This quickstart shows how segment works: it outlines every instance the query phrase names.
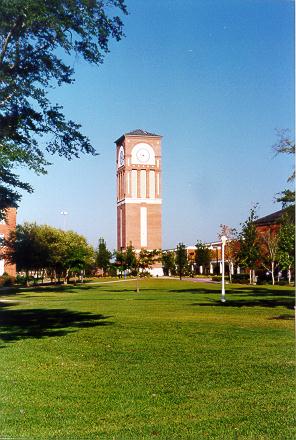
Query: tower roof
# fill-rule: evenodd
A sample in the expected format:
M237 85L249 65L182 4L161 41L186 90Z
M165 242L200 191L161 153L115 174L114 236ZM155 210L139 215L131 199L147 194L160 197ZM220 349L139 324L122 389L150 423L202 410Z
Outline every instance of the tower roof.
M154 133L151 133L147 131L141 129L138 129L125 133L119 138L114 142L117 143L122 140L125 136L143 136L156 137L160 137L162 136Z

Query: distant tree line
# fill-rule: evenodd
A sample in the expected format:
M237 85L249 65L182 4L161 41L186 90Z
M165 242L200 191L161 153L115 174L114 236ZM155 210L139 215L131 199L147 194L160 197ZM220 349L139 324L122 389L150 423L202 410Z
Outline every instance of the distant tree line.
M63 281L66 284L73 275L75 282L78 276L93 265L95 260L94 249L89 245L84 237L73 231L65 231L46 225L39 225L27 222L22 225L17 225L16 230L12 231L8 239L3 244L2 251L2 255L10 264L16 264L18 272L23 272L27 286L33 273L36 278L49 278L53 282L59 282Z

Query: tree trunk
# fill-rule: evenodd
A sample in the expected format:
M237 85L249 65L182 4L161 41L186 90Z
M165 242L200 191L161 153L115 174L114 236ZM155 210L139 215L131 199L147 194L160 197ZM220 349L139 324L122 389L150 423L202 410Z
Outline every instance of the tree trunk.
M252 273L252 280L253 284L256 284L256 280L255 271L253 268Z
M25 273L26 273L26 275L25 286L28 287L29 287L29 272L27 269Z
M271 266L272 283L273 286L275 284L274 269L274 261L272 261Z
M67 285L68 284L69 276L69 269L67 269L65 273L64 280L64 284Z
M291 266L289 266L288 269L287 273L288 277L288 283L290 286L291 282Z
M250 268L249 273L249 283L251 286L252 282L252 271Z
M136 282L136 292L139 293L140 292L139 287L139 276L137 271Z

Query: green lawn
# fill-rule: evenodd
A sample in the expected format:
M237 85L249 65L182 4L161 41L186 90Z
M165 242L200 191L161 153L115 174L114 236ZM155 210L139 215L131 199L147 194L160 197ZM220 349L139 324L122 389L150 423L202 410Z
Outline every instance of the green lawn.
M293 419L295 412L295 399L293 393L295 367L293 305L294 289L285 287L228 287L226 304L219 302L219 285L160 279L140 281L141 293L134 292L135 281L112 284L59 288L41 288L13 293L2 292L0 297L1 379L0 438L36 439L106 439L110 440L149 439L238 439L257 439L288 440L296 437Z

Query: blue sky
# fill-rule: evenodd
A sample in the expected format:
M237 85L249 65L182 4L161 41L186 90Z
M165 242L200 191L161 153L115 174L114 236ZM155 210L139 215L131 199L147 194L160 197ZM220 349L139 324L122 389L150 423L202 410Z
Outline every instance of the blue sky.
M82 156L79 160L68 161L52 156L47 176L38 176L22 171L23 177L29 179L35 189L34 195L24 195L18 213L18 222L29 221L63 227L62 209L67 211L66 226L86 236L91 243L96 245L99 237L104 237L110 250L116 248L116 179L114 140L124 133L139 128L163 135L163 248L172 248L180 241L193 246L197 240L207 241L216 240L221 222L237 228L246 218L253 204L259 202L258 215L262 216L282 208L273 202L274 194L287 187L286 180L292 168L291 158L283 156L275 157L271 147L276 141L275 129L289 128L294 133L294 2L285 0L143 0L126 0L130 15L124 18L126 37L120 42L111 42L109 53L100 67L90 66L81 60L73 60L76 81L73 85L60 88L51 93L52 98L63 105L67 117L79 122L99 153L97 157Z

